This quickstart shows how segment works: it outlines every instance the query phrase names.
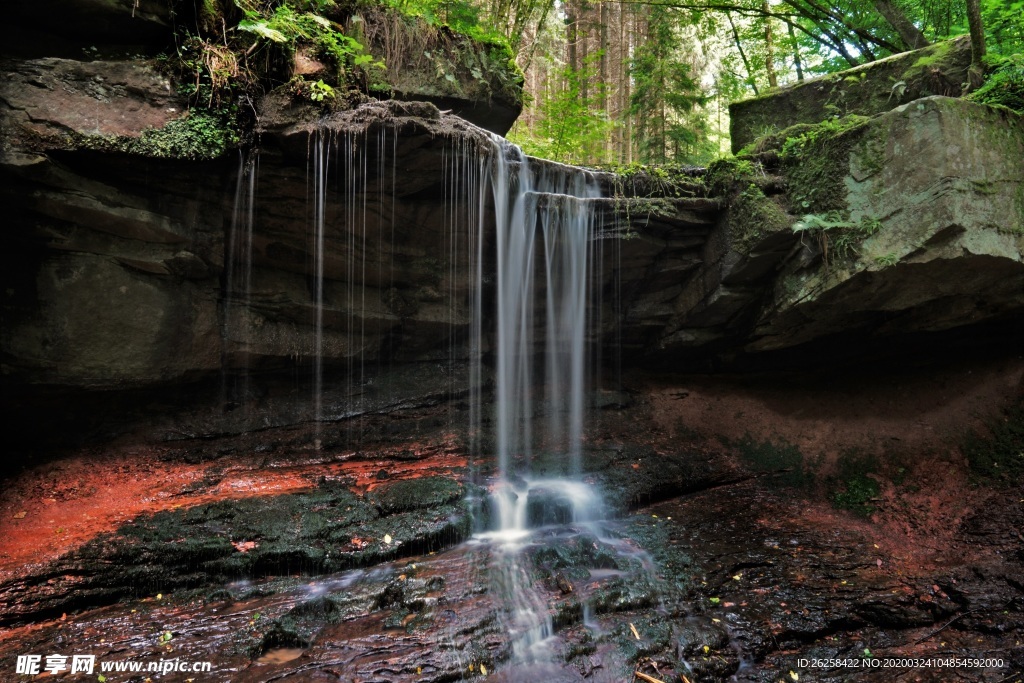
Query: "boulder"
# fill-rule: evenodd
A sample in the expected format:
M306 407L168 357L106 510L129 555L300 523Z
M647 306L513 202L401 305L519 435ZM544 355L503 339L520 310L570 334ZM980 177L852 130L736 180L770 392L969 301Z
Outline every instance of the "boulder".
M1009 112L952 98L932 97L907 104L847 134L851 138L847 154L837 161L845 190L844 229L855 240L846 253L808 263L795 256L775 280L772 297L757 324L749 349L761 350L796 344L866 324L878 335L944 330L1010 315L1024 309L1024 118ZM823 239L838 245L827 227L817 230L818 244L802 244L802 252L820 250Z
M800 123L811 124L852 114L871 116L888 111L900 105L923 97L935 95L958 97L962 93L971 59L970 37L963 36L953 40L937 43L919 50L902 53L848 70L823 76L771 91L759 97L732 103L729 108L732 149L736 153L759 138Z
M646 351L655 358L687 357L695 349L761 352L789 348L842 335L884 339L1008 320L1024 309L1024 119L1012 112L951 98L932 97L920 99L873 119L797 127L781 152L769 149L761 158L747 158L712 168L710 182L719 174L732 179L717 188L728 195L719 222L704 244L701 265L670 303L674 313Z

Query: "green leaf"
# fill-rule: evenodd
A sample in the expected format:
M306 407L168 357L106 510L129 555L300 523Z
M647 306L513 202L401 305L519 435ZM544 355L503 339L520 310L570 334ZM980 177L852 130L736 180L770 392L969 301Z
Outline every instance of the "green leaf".
M237 26L241 30L253 33L277 43L283 43L287 42L287 37L281 32L268 26L266 22L260 21L257 22L248 20L243 20Z

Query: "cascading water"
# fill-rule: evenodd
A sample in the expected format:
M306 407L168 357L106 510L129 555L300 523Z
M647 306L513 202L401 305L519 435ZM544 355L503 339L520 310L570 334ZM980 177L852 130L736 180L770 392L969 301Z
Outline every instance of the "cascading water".
M531 552L542 544L585 535L591 540L605 542L603 505L596 489L583 480L582 451L592 329L590 287L600 257L596 208L601 194L597 177L588 171L530 159L517 148L497 136L469 143L459 142L445 150L441 210L445 236L440 261L450 338L449 367L456 365L465 351L469 358L469 447L475 453L482 451L484 356L492 353L494 376L494 437L497 472L492 484L490 527L475 536L491 556L492 589L513 649L508 676L530 680L556 663L555 637L546 596L534 586ZM309 144L310 194L309 270L313 336L312 408L314 447L320 448L327 423L360 414L360 382L364 382L368 307L385 316L381 291L394 286L396 150L382 129L375 143L367 133L324 129L316 129ZM253 202L253 172L240 175L232 252L251 252ZM340 414L324 400L326 359L347 359L347 407ZM392 198L377 197L368 209L367 196L390 185ZM389 231L391 244L387 278L382 256ZM484 326L493 292L493 336ZM252 274L237 274L248 293ZM468 281L467 300L456 283ZM494 225L488 219L488 206L494 208ZM367 278L378 284L368 293ZM355 441L349 419L349 443ZM488 263L494 253L493 277Z
M532 530L550 523L590 524L602 518L600 498L592 487L580 480L584 406L587 386L588 287L595 223L594 201L601 193L596 179L585 171L552 165L537 165L515 147L499 139L495 143L492 177L497 265L495 414L498 478L491 490L495 528L477 537L493 543L495 587L507 616L506 626L511 636L513 676L533 677L555 657L549 641L553 631L551 615L540 593L534 589L527 552ZM553 478L534 462L536 451L557 455L557 473L574 478ZM534 387L542 376L545 420L535 421ZM536 338L538 311L543 313L541 341Z

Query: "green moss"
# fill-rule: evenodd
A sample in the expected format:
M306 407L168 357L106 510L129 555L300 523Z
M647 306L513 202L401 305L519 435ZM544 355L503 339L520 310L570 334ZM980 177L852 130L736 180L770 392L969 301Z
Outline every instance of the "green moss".
M856 449L850 449L840 454L837 464L838 474L825 482L831 491L829 498L835 507L850 511L861 517L868 517L877 509L873 503L880 496L881 488L876 476L879 464L876 457Z
M370 500L384 513L402 512L452 503L462 498L465 493L463 486L455 480L438 476L428 476L388 483L378 486L369 496Z
M783 440L776 442L770 440L760 441L753 438L749 433L733 444L740 459L747 467L756 472L774 474L777 481L785 485L801 488L806 487L812 482L813 477L812 473L805 463L804 457L798 447Z
M733 198L729 205L729 223L733 248L742 253L749 252L754 245L768 235L788 229L792 222L788 214L773 200L767 197L756 184L750 183L747 188Z
M849 510L862 517L868 517L875 511L875 507L871 502L880 495L880 488L878 482L865 475L856 475L846 480L842 490L835 492L830 499L837 508Z
M705 183L712 195L722 196L730 194L736 187L746 185L754 176L760 168L760 163L750 157L736 155L738 156L722 158L711 163L705 175Z
M851 152L867 130L868 117L857 115L850 115L842 118L830 120L806 129L801 127L795 136L787 138L781 148L782 171L788 182L790 199L796 211L817 214L823 214L833 211L847 212L845 177L849 174L849 164Z
M919 76L926 68L944 65L949 59L952 53L954 45L954 40L949 40L937 42L926 48L920 51L918 59L903 73L903 79L909 80Z
M1024 54L1014 54L999 62L987 76L985 81L979 89L967 96L968 100L990 105L1004 106L1020 114L1024 114Z
M143 131L140 136L109 136L76 134L72 136L71 145L78 148L109 152L121 152L145 157L200 160L215 159L240 144L240 135L232 119L226 114L193 109L184 116L169 122L161 128Z

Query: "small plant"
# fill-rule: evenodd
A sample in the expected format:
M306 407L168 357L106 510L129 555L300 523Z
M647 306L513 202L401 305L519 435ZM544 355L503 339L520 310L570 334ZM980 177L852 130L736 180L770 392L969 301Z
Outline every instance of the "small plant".
M899 260L898 254L891 252L874 258L875 263L880 267L889 267L895 265Z
M877 218L867 217L856 221L843 218L839 211L832 211L822 215L814 214L806 214L792 226L793 232L800 233L805 232L817 236L824 261L826 266L841 258L846 258L858 253L858 245L865 239L877 233L883 226Z
M840 454L838 462L838 472L836 477L829 479L829 486L833 491L829 497L836 508L848 510L861 517L869 517L876 509L874 503L881 493L881 487L875 475L879 468L877 458L870 454L864 453L856 449L850 449Z
M903 97L907 87L907 82L902 80L897 82L892 86L888 100L891 100L894 96L898 103Z
M315 102L323 102L326 100L333 100L335 97L335 91L333 87L327 84L323 80L319 80L309 85L309 99Z

